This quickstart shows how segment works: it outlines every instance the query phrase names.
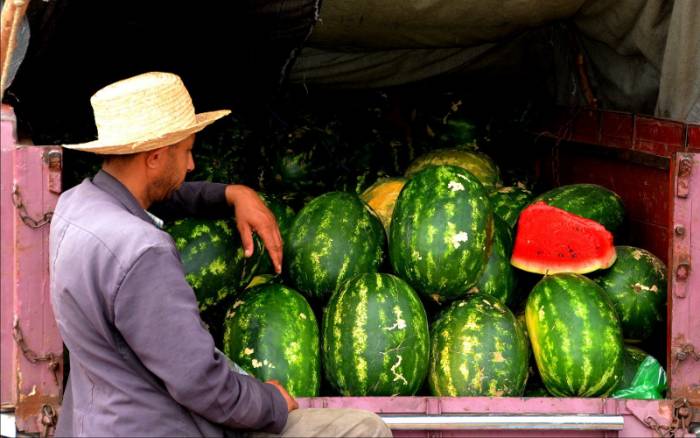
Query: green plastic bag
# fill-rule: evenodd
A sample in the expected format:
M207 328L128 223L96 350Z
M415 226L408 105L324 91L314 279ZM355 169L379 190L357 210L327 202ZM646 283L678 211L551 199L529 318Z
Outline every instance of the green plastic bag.
M667 383L666 372L656 359L651 356L647 356L639 366L630 386L629 387L616 390L612 395L613 398L638 399L644 399L648 400L655 399L662 399L667 388Z

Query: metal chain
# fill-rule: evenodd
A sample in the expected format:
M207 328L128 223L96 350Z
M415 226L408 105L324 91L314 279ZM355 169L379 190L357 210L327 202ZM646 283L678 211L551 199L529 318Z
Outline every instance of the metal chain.
M47 404L42 405L41 418L41 422L43 429L41 434L41 438L48 438L53 430L54 430L57 423L57 414L55 410L52 405Z
M687 430L691 422L690 407L688 400L685 398L680 398L673 401L673 414L671 422L668 426L660 425L653 417L647 417L644 421L645 425L656 432L661 438L675 437L676 431L683 430Z
M51 222L53 212L47 212L38 220L31 217L29 215L24 204L18 188L15 184L12 191L12 201L19 213L20 218L24 224L34 229L39 228Z
M58 374L60 365L54 353L50 353L40 356L28 347L23 337L23 334L19 326L19 320L15 319L13 326L13 337L25 358L32 364L36 364L40 362L49 362L48 367L53 375L55 384L59 385Z

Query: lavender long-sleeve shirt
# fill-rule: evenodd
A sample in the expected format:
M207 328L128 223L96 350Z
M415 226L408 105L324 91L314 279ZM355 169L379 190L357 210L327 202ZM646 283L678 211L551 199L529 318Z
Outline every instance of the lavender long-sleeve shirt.
M70 373L56 431L56 436L224 436L236 429L252 429L279 432L287 421L286 401L274 387L230 370L226 359L215 348L213 338L202 326L194 293L186 281L178 253L170 236L159 229L126 188L107 173L100 172L91 180L87 180L61 195L51 223L50 239L51 301L61 335L70 353ZM171 218L200 212L202 216L215 216L231 212L225 204L223 185L187 183L168 201L153 210Z

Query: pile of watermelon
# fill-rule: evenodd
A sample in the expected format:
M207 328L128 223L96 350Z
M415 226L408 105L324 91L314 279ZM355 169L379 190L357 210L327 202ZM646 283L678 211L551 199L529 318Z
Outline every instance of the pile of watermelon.
M474 125L451 118L440 131L433 127L434 147L407 160L375 146L391 142L379 128L362 138L357 132L344 137L342 125L330 120L288 128L284 149L262 149L258 164L268 162L269 168L257 170L261 195L277 218L284 242L284 274L275 276L259 238L252 258L243 257L235 226L229 221L183 220L169 227L206 323L220 347L230 358L259 379L277 379L295 396L385 396L427 394L439 396L514 396L603 397L630 385L645 344L665 324L666 268L659 258L639 247L615 245L625 225L625 209L619 195L593 183L562 186L536 194L531 183L506 184L496 160L478 149ZM198 161L200 175L221 181L233 177L213 147L211 158ZM362 144L352 154L339 155L336 142L351 139ZM235 140L246 141L237 129ZM626 352L634 345L635 356Z

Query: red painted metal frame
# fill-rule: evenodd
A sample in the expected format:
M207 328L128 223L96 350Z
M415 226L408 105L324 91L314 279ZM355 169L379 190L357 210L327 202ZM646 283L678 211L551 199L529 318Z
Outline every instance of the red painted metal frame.
M652 154L659 156L670 157L680 151L700 152L700 125L688 124L676 121L629 113L605 110L589 109L562 109L552 114L551 118L546 121L543 131L562 140L587 144L601 145L606 147L624 149Z
M61 389L63 348L52 311L49 297L48 224L38 228L28 227L20 217L20 210L13 206L12 191L17 190L30 217L36 219L53 210L60 192L60 168L50 171L45 160L49 151L57 151L60 155L60 148L18 145L14 127L15 121L11 108L2 106L2 211L2 320L0 324L2 343L2 403L14 406L17 430L33 433L42 431L41 419L42 405L49 405L58 411ZM58 360L57 382L46 361L33 364L27 359L14 339L13 332L15 325L20 329L27 348L40 357L52 353Z
M589 182L601 184L621 194L631 217L630 227L640 245L661 257L668 265L669 279L667 363L669 368L670 398L686 397L695 405L700 407L700 362L686 351L691 347L700 354L700 270L691 266L700 259L700 169L700 125L612 111L584 109L575 110L565 109L555 113L550 125L556 128L544 130L542 135L556 139L560 145L557 157L560 173L565 173L560 183ZM585 150L588 145L595 145L622 152L620 160L608 160L587 156ZM626 163L629 154L660 158L665 165L659 167L644 165L644 159ZM683 277L679 276L679 270L684 271Z

